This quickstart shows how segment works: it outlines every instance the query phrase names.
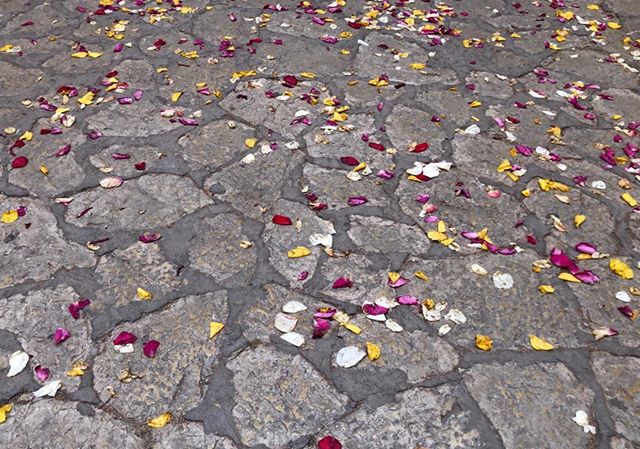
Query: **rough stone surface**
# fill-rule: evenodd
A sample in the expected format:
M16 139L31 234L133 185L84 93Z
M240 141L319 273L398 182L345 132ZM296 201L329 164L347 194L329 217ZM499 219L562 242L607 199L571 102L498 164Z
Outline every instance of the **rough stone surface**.
M200 382L209 376L218 350L216 340L209 340L209 325L210 321L225 322L227 315L226 295L223 291L181 298L157 313L144 317L136 322L118 326L101 346L95 360L94 373L94 385L102 400L125 416L132 418L152 418L169 410L178 416L195 406L201 398ZM122 354L114 350L113 339L122 331L130 332L138 337L132 354ZM160 346L154 358L145 357L142 353L142 344L150 339L160 341ZM119 381L124 369L132 375L139 376L126 382Z
M97 448L316 449L320 439L333 434L345 449L637 449L640 268L640 16L636 0L507 2L503 0L407 1L339 0L294 1L212 0L13 0L0 4L0 392L0 447L63 449ZM38 365L63 384L54 398L33 397L43 383ZM116 352L112 340L125 330L138 336L131 353ZM26 350L29 364L17 376L7 377L12 353ZM584 409L597 433L585 433L571 418ZM348 348L363 357L347 369L336 355ZM52 337L58 327L68 328L72 337L56 346ZM91 301L74 320L68 307L82 298ZM143 355L143 345L154 338L160 345L154 358ZM531 335L547 340L554 348L544 352L531 345ZM160 429L148 422L166 412L173 417ZM550 256L556 247L574 262Z
M300 356L289 356L263 346L253 349L247 349L231 361L227 366L234 373L233 383L236 390L235 405L233 413L243 444L248 445L262 444L274 448L284 448L289 440L318 431L342 413L347 400L345 396L341 395L316 372L312 366Z
M556 447L557 441L572 441L575 447L589 448L595 439L585 432L571 420L577 410L583 410L589 413L593 394L588 388L578 382L568 369L561 364L547 364L523 367L512 364L502 365L495 364L474 366L465 376L465 383L483 411L500 434L505 447L509 449L521 449L533 447L547 448Z

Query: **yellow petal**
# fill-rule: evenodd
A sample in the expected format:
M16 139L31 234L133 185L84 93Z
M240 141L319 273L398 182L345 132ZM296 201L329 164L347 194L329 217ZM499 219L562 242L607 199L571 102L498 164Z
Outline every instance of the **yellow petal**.
M360 334L362 332L361 328L354 324L346 322L346 323L343 324L344 327L350 331L356 334Z
M475 100L470 103L469 102L469 107L472 108L476 108L482 105L481 101Z
M558 278L567 282L581 283L581 281L577 278L571 274L567 272L561 272L558 276Z
M625 193L622 194L621 197L630 207L636 207L638 204L634 197L630 194L625 192Z
M393 283L397 282L400 278L400 273L396 272L389 272L388 275L389 280Z
M173 102L177 102L181 96L182 94L182 92L180 91L176 91L171 94L171 101Z
M484 351L488 351L492 349L493 340L488 336L479 334L475 336L475 344L477 348Z
M609 266L612 272L621 277L628 280L633 279L634 275L633 269L628 265L620 259L612 258L609 263Z
M220 322L215 322L211 321L210 324L209 331L210 329L209 337L210 339L214 337L224 328L224 324Z
M88 105L92 104L95 95L93 92L89 91L88 92L77 100L78 104Z
M415 273L415 277L424 281L428 281L429 279L427 275L423 272L422 271L418 271L416 272Z
M545 340L530 333L529 338L530 344L532 348L538 351L548 351L554 349L554 346Z
M607 22L608 27L612 29L619 29L623 27L618 23L616 22Z
M166 412L154 418L147 421L147 425L150 427L155 428L162 428L166 426L170 421L172 417L172 415L170 412Z
M33 133L29 131L25 131L19 138L19 140L27 141L31 141L33 137Z
M102 54L101 52L93 52L89 51L88 54L89 57L93 58L97 58L103 55Z
M541 294L552 294L555 292L555 288L553 286L549 285L541 285L537 287Z
M0 219L1 222L7 224L15 222L18 218L19 216L17 211L15 210L10 210L3 213Z
M574 224L576 228L578 228L586 221L587 217L585 215L581 215L579 214L574 217Z
M316 77L315 73L311 72L301 72L300 75L302 77L312 79Z
M307 248L303 246L299 246L291 250L289 250L287 254L289 258L299 258L307 256L311 254L311 251Z
M368 358L372 361L376 360L380 357L381 351L380 352L380 347L373 343L367 341L366 346Z
M46 176L47 174L48 176L49 171L48 166L47 168L44 164L40 166L40 169L39 169L42 174Z
M82 362L77 362L73 367L72 369L66 372L66 375L72 377L77 377L81 376L85 374L85 370L89 367L86 363Z
M255 138L247 138L245 141L245 145L249 148L254 148L257 142L257 139Z
M11 412L13 406L11 403L7 403L9 404L0 405L0 423L4 423L6 421L7 415L7 414Z
M422 63L413 63L409 65L410 68L416 70L421 70L425 68L426 66L426 64Z
M137 288L137 297L142 300L151 300L153 297L152 293L141 288Z

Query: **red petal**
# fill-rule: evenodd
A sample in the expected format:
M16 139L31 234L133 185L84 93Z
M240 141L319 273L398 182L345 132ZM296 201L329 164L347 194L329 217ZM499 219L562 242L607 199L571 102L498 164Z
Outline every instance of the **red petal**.
M68 309L71 315L75 320L79 319L79 312L86 307L92 303L89 299L81 299L78 301L74 302L68 306Z
M272 217L272 221L274 224L281 225L292 225L292 221L289 217L282 215L275 215Z
M416 153L420 153L425 151L429 148L429 144L425 142L417 144L412 150L411 148L410 152Z
M28 163L28 158L23 156L20 156L15 158L12 162L12 167L13 169L17 169L25 167Z
M368 145L369 147L374 149L378 151L384 151L385 149L384 145L380 144L381 143L370 142Z
M348 156L344 156L340 158L340 161L344 164L350 166L357 166L359 163L358 159L354 158L356 157Z

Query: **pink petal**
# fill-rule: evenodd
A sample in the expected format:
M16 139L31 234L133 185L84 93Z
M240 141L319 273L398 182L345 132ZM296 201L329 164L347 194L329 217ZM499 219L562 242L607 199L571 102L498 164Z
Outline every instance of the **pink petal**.
M324 307L326 308L321 308L316 310L314 314L314 318L328 319L334 316L336 312L335 308Z
M57 345L63 342L69 338L71 337L70 333L67 329L63 328L57 328L54 333L53 340L55 345L56 344Z
M415 297L411 295L402 295L396 297L396 301L400 304L407 305L414 305L418 304L419 300Z
M585 254L589 254L591 255L596 253L598 249L594 246L588 243L584 242L579 242L575 247L576 250L581 253Z
M392 282L389 278L388 282L388 286L392 288L398 288L410 282L409 280L402 277L399 278L399 279L394 282Z
M306 280L309 274L309 272L307 271L304 271L300 272L297 278L300 281Z
M349 197L348 200L348 205L353 206L361 205L367 203L368 199L364 196L355 196L353 197Z
M143 352L146 357L152 358L155 356L160 345L160 342L156 340L149 340L143 344Z
M48 368L40 366L35 366L34 372L39 381L44 382L49 379L50 371Z

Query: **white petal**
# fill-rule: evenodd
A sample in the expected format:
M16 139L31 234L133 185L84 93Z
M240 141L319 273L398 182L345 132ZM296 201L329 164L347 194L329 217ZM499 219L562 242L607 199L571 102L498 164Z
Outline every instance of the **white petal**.
M627 303L631 301L631 298L627 292L623 291L620 291L615 294L616 299L617 299L623 302Z
M336 364L341 367L346 368L352 367L358 364L366 355L364 351L359 348L355 346L350 346L342 348L337 354L336 359Z
M387 319L385 322L386 327L390 330L394 332L401 332L403 331L403 327L398 323L392 319Z
M134 352L134 348L133 344L129 343L130 344L120 345L114 345L114 350L119 353L124 354L132 353Z
M54 397L61 386L61 381L56 380L48 382L42 387L33 393L36 398L41 397L47 396Z
M22 372L27 365L29 360L29 355L25 352L20 350L15 352L10 356L9 361L10 368L8 374L7 372L7 377L12 377Z
M106 189L116 188L122 185L124 181L123 178L119 177L115 176L117 177L107 177L100 180L100 186Z
M283 312L288 313L297 313L303 311L308 309L305 305L298 301L288 301L282 308Z
M300 347L304 345L305 341L304 336L298 333L294 332L290 332L281 335L280 338L289 343L295 346Z
M317 234L311 234L309 238L309 242L314 246L320 245L324 246L328 248L331 248L333 243L332 235L330 234L325 234L325 235L315 233Z
M507 273L495 272L492 277L493 277L494 285L499 289L508 289L512 288L514 283L513 279L511 275Z
M463 313L463 312L458 309L451 309L445 316L444 318L457 324L464 324L467 320L466 316Z
M470 268L473 273L483 276L488 274L487 270L480 265L478 264L472 264Z
M297 318L287 315L283 313L278 313L275 318L275 327L280 331L284 333L288 333L292 331L296 326L298 321Z
M445 324L441 326L438 331L439 336L443 336L450 332L452 328L449 324Z

